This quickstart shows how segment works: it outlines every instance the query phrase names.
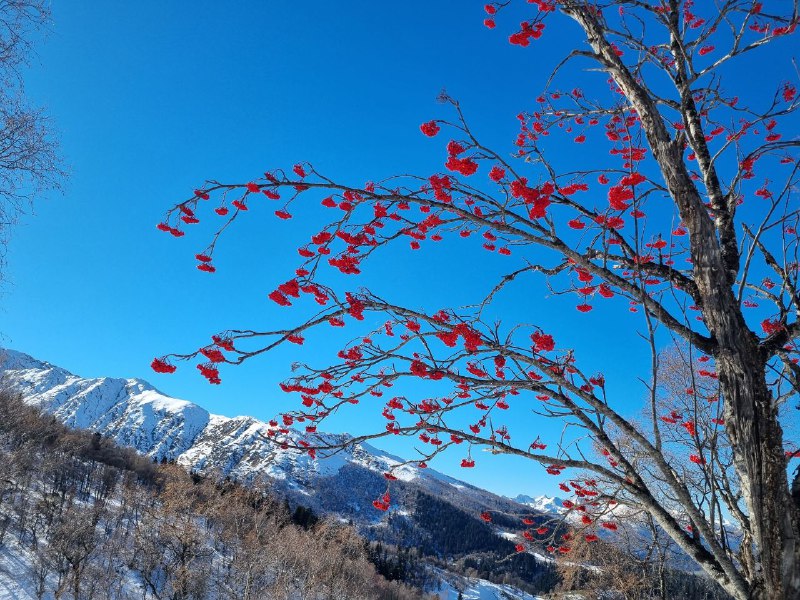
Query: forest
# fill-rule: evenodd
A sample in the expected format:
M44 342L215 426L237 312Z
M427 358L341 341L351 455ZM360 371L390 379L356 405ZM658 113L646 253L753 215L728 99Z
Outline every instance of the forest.
M119 447L96 433L65 428L57 419L27 405L15 394L4 390L0 394L0 566L7 568L11 562L25 562L27 582L37 598L96 600L253 600L262 598L289 599L363 599L410 600L424 597L417 591L379 575L370 559L370 545L352 528L335 520L321 519L271 496L265 486L246 488L232 483L193 475L173 464L157 464L132 450Z

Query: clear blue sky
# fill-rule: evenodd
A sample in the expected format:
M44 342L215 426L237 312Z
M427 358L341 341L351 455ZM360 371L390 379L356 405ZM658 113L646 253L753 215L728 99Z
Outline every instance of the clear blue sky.
M576 39L549 30L545 43L524 50L507 44L508 21L493 32L482 26L482 2L457 1L386 3L366 2L160 2L54 2L54 23L26 77L28 93L52 118L72 173L65 195L41 199L16 230L8 255L8 282L0 299L2 343L86 376L142 377L171 395L195 401L214 413L269 418L289 405L277 388L295 358L323 364L343 341L322 340L223 370L223 385L210 387L190 366L171 376L156 376L148 366L153 356L196 349L218 330L241 327L267 328L292 317L265 298L267 293L291 276L297 257L293 250L322 222L312 210L284 224L255 209L222 246L214 259L219 271L213 277L195 270L194 252L202 250L210 232L202 227L178 241L154 229L166 209L208 178L246 182L266 170L305 160L341 180L358 183L400 172L432 173L441 169L443 140L424 139L417 126L430 118L452 116L435 99L442 87L459 99L478 133L496 147L512 149L517 113L532 106L550 70ZM585 359L605 371L611 389L635 402L642 391L630 384L630 371L645 369L648 359L625 308L600 308L582 319L574 310L574 298L545 300L543 287L534 285L517 291L507 304L506 319L537 322L584 351ZM437 251L381 257L369 265L360 283L396 293L394 298L434 308L473 301L485 284L478 273L496 268L495 258L462 246L443 245ZM553 492L554 482L538 466L509 459L479 460L476 470L459 470L455 454L433 466L503 494ZM754 85L790 76L789 56L776 49L770 62L752 63ZM333 422L331 428L358 430L384 423L377 411ZM616 330L599 353L585 342L585 328L602 323ZM537 421L520 412L520 422L554 440L559 434L558 423ZM410 457L410 451L392 443L378 444ZM574 153L572 144L559 150Z

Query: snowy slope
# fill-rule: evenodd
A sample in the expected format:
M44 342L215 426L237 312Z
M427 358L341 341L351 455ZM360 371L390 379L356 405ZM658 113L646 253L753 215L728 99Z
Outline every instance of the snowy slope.
M63 369L12 350L0 350L0 370L3 382L22 393L27 403L34 405L54 415L68 426L98 431L116 440L119 444L132 447L155 458L175 458L190 448L191 444L209 422L209 412L192 403L167 397L143 380L104 378L87 379L78 377Z
M543 600L538 596L534 596L507 585L495 584L485 580L479 579L466 579L464 587L457 588L447 585L437 593L440 600L458 600L460 590L462 600Z
M306 453L291 449L282 449L267 439L268 424L249 416L229 417L212 414L192 402L168 397L144 380L116 378L83 378L57 366L11 349L0 349L0 386L8 386L20 392L26 402L52 414L69 426L95 431L153 458L172 460L192 471L227 476L246 484L267 477L272 486L298 502L319 511L335 514L368 530L378 531L380 537L391 542L390 521L397 532L409 531L408 524L418 490L436 497L471 515L486 509L512 514L530 513L524 506L433 470L403 464L404 460L365 443L351 445L331 455L312 458ZM533 597L507 586L499 586L483 580L462 580L457 585L467 600L533 600ZM21 554L12 552L0 558L0 599L25 598L30 586L14 583L20 579L14 571L14 560L26 562ZM372 501L386 490L386 480L382 475L390 469L398 479L392 486L392 512L385 514L371 508ZM345 444L352 438L346 434L319 434L322 442ZM443 588L440 597L444 600L457 599L458 591L453 586ZM293 430L290 434L298 441L302 435Z
M11 538L0 547L0 600L36 600L35 586L31 578L31 574L33 561L28 551L20 548L15 539Z
M420 469L411 465L397 466L404 460L364 443L356 444L334 454L313 459L303 452L278 447L266 439L267 424L252 417L230 417L215 415L188 401L168 397L143 380L111 378L82 378L54 365L14 350L0 348L0 381L22 393L26 402L53 414L67 425L96 431L155 459L173 460L191 470L228 476L242 482L250 482L260 477L267 477L284 487L311 496L318 487L319 479L359 469L371 472L383 481L382 474L395 466L394 475L403 483L418 486L439 497L458 501L459 506L471 508L521 509L517 503L429 469ZM319 434L324 442L345 442L351 438L346 434ZM300 433L292 431L295 440L300 439Z
M440 577L441 589L433 591L439 600L458 600L460 592L462 600L545 600L541 597L532 595L508 585L496 584L483 579L456 576L437 569L436 574Z

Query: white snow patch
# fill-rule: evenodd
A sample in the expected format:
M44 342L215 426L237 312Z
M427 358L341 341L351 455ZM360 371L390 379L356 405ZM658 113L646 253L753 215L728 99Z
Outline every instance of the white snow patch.
M438 575L446 577L442 582L442 588L434 592L438 600L458 600L460 592L464 600L545 600L541 597L529 594L512 586L492 583L486 580L452 576L439 571Z

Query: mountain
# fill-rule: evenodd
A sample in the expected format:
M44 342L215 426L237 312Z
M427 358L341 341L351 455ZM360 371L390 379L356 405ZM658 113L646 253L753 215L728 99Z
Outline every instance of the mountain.
M533 497L521 494L511 499L516 503L530 507L535 512L557 516L562 514L567 511L563 506L563 498L555 497L544 495Z
M389 552L387 559L375 562L389 574L400 569L399 559L412 547L423 561L447 571L452 577L439 596L490 599L528 600L534 593L551 590L558 580L552 560L537 543L527 544L528 552L515 552L515 544L521 542L522 516L533 517L533 529L544 525L560 536L571 520L560 499L548 496L505 498L430 469L422 469L366 443L354 443L348 434L320 434L321 444L337 444L343 449L329 455L312 457L298 450L281 448L267 439L268 424L249 416L229 417L212 414L190 401L169 397L144 380L103 377L85 379L59 367L14 350L0 348L0 388L9 387L21 393L24 402L50 414L68 426L92 431L158 461L174 462L197 474L226 478L247 485L264 485L288 499L297 510L311 510L353 523L362 534ZM388 483L383 474L391 470L398 480L391 482L391 511L375 511L371 503L385 492ZM492 511L493 523L487 524L477 516L484 510ZM621 506L616 514L623 522L634 520ZM305 436L293 430L289 433L295 442Z
M137 452L88 431L69 428L7 390L0 392L0 600L238 600L346 598L350 600L433 600L423 589L442 587L414 552L402 554L403 562L391 561L383 552L377 561L377 544L369 544L351 528L331 520L312 520L309 512L294 511L279 498L240 485L196 476L174 464L156 464ZM400 583L395 574L407 575Z
M384 473L391 469L399 481L392 484L406 492L409 486L447 500L458 500L458 505L467 510L491 509L518 512L524 510L519 504L433 470L404 464L404 460L364 443L345 445L352 438L346 434L320 434L320 441L347 446L339 452L314 458L298 450L281 448L267 439L268 424L249 416L229 417L212 414L194 403L166 396L144 380L105 377L83 378L57 366L11 349L0 350L0 380L23 395L25 402L55 416L68 426L97 432L121 445L130 447L156 460L172 461L201 474L215 473L245 483L266 477L279 487L304 497L314 507L356 514L385 490ZM326 501L316 498L321 486L332 501L340 490L352 495L353 487L342 490L333 489L330 480L335 474L336 480L361 478L372 493L356 506L325 506ZM302 435L293 429L289 435L297 442Z
M477 556L481 554L497 556L497 567L485 576L511 577L534 592L553 584L553 568L527 552L503 563L502 558L514 554L514 540L522 528L520 516L535 514L531 508L430 469L422 469L366 443L347 443L353 439L346 434L320 434L320 441L344 447L331 455L313 457L296 449L283 449L267 439L268 424L249 416L229 417L212 414L192 402L169 397L145 381L137 379L79 377L62 368L14 350L0 350L0 383L21 393L25 402L55 416L67 426L93 431L159 461L174 462L197 474L225 477L244 484L259 484L260 480L294 504L355 524L366 537L399 548L417 548L434 559ZM391 482L391 510L385 513L374 509L371 503L385 492L388 484L383 474L391 470L397 479ZM488 509L498 516L491 525L482 521L478 515ZM301 434L293 430L289 433L295 442L301 439Z

